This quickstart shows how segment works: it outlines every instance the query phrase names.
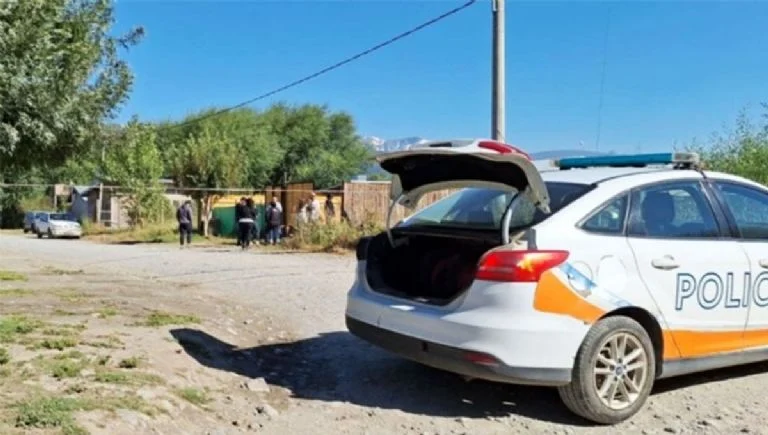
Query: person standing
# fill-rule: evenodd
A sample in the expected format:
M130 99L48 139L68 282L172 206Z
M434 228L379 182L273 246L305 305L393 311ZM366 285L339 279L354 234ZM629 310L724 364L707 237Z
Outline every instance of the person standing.
M307 210L307 217L310 222L315 223L318 221L320 213L320 204L316 197L315 192L312 192L306 206Z
M241 197L235 205L234 216L234 220L237 243L237 246L241 246L242 236L240 232L240 226L239 222L243 214L243 209L245 206L245 197Z
M335 206L332 200L332 196L329 192L326 197L326 200L324 206L325 207L324 212L325 210L326 223L330 223L334 220L335 216Z
M243 250L249 249L252 237L254 221L254 212L252 207L248 207L245 198L242 202L240 216L238 220L238 226L240 238L240 245Z
M269 244L276 245L280 240L282 221L282 211L277 202L274 198L266 209L267 233L267 243Z
M180 241L180 245L183 249L186 240L187 245L191 244L192 226L192 216L191 201L187 200L177 209L176 215L179 227Z

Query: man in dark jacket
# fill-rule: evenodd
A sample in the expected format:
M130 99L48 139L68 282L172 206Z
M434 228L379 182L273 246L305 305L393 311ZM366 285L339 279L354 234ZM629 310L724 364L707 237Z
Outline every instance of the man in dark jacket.
M267 237L267 243L274 245L279 243L282 223L282 210L278 206L277 200L273 199L266 209Z
M187 200L177 209L176 215L179 226L180 244L183 248L186 240L187 245L191 244L192 226L192 214L191 201Z
M241 197L239 201L235 206L235 214L234 218L236 234L237 238L237 245L241 247L242 236L240 232L240 226L239 224L240 220L243 216L246 205L246 197Z

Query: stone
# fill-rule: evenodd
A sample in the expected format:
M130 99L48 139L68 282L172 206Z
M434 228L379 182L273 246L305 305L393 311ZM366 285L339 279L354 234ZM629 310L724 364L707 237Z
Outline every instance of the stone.
M258 414L265 415L271 418L276 418L279 414L279 412L268 404L257 405L256 410Z
M266 382L264 378L254 378L256 379L251 379L243 383L242 387L250 391L254 392L265 393L270 391L270 387Z

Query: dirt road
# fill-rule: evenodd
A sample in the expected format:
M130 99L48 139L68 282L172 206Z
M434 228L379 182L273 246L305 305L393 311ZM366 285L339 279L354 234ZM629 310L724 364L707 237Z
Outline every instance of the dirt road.
M26 383L40 389L46 401L99 393L102 404L70 406L72 422L66 414L44 431L85 430L95 433L159 433L222 434L246 432L308 434L328 433L373 434L650 433L768 433L768 414L762 407L768 380L768 363L659 382L647 408L632 421L615 428L594 428L571 416L561 404L554 390L473 382L392 357L355 339L345 331L343 319L345 293L352 281L353 256L243 253L233 248L195 248L183 251L174 246L109 246L77 241L46 240L2 234L0 238L0 270L20 272L26 280L0 282L4 315L24 315L59 324L70 318L78 321L83 331L74 349L81 353L63 357L43 328L39 338L8 339L13 370L40 361L70 358L83 369L63 378L44 373L27 376ZM31 408L18 405L24 393L17 390L3 413L7 426L25 433L45 425L42 418L25 419ZM134 405L128 413L116 402L108 381L131 375L136 382L119 382L122 394L135 394L146 407ZM106 351L90 342L118 336L122 345ZM143 361L135 372L125 362L134 358ZM117 364L107 363L97 366L107 355ZM142 412L149 405L160 412Z

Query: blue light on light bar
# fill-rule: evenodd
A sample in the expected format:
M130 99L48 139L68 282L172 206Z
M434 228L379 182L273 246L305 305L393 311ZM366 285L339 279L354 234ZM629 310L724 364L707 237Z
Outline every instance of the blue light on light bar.
M695 153L675 152L665 153L637 154L579 157L563 158L555 161L555 165L561 169L597 167L641 167L651 165L668 165L672 164L683 165L693 165L699 163L699 156Z

